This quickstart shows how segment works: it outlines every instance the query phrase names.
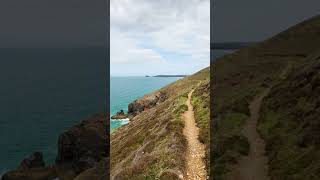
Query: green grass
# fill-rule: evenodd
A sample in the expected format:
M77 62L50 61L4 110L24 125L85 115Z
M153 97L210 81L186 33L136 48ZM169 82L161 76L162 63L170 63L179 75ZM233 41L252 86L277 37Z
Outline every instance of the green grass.
M216 131L214 134L214 138L215 144L213 152L213 159L215 163L212 163L211 171L214 179L224 179L226 174L230 171L229 167L236 162L237 158L243 155L247 155L249 152L250 146L248 141L246 137L242 135L241 131L245 122L249 117L245 114L237 112L229 112L220 120L218 120L219 123L217 124Z
M306 60L295 69L288 73L288 77L273 88L270 92L271 95L265 98L262 105L261 115L259 121L258 130L266 142L266 149L269 160L269 174L272 179L287 180L298 180L303 179L312 180L320 179L320 122L319 124L320 110L318 104L320 104L319 91L317 88L318 81L312 81L320 76L320 72L314 67L319 67L319 60L314 59Z
M205 145L205 151L206 149L205 156L206 168L209 172L210 156L210 93L209 95L210 87L209 80L208 80L201 82L198 87L196 87L195 91L194 91L192 96L191 103L193 105L194 111L195 120L199 129L199 141Z

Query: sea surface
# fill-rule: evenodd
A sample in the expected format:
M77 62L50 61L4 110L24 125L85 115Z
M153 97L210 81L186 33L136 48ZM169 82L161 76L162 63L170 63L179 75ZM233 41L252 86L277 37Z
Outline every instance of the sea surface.
M117 113L118 111L123 110L127 113L128 108L128 104L147 93L149 93L153 91L161 88L181 78L178 77L111 77L110 86L110 114L111 116ZM120 126L124 124L128 123L128 120L110 120L110 127L111 131Z
M107 105L107 79L108 71L105 50L101 48L83 48L79 49L0 49L0 81L1 85L0 92L0 177L3 172L17 167L23 158L30 155L33 151L42 151L47 164L54 162L57 151L57 143L59 134L86 118L91 116L96 113L104 112L109 108Z

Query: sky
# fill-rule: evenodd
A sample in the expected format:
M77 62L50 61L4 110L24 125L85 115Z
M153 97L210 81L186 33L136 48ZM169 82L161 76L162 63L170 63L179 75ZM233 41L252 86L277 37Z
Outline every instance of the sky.
M107 43L106 36L106 27L108 8L105 0L0 0L0 48L41 48L45 47L49 48L90 47L103 46Z
M211 41L214 42L239 41L260 41L272 36L300 22L316 15L320 15L320 0L213 0L211 6L212 6L211 17Z
M137 76L167 74L192 74L201 69L209 66L210 56L210 0L188 0L188 3L184 0L111 0L110 5L110 40L111 76Z

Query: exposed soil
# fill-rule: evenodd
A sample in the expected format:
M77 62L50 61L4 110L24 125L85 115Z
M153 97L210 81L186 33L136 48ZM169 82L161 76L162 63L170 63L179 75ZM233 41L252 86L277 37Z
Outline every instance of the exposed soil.
M185 125L183 132L188 142L186 160L186 173L185 175L187 180L203 180L207 179L207 173L205 167L204 159L205 155L205 148L204 144L201 143L198 138L199 136L199 129L196 125L193 108L191 101L192 94L194 91L193 89L188 95L188 100L187 98L186 105L188 106L188 110L186 111L182 114L182 118L184 119Z
M247 121L245 125L243 130L243 134L247 137L250 144L250 151L248 156L244 156L239 159L238 164L228 178L228 179L233 180L268 180L269 178L267 173L268 171L268 159L265 154L265 143L263 139L262 139L257 131L257 121L258 123L260 109L263 98L269 94L270 88L263 90L263 92L252 101L249 107L251 116Z
M239 159L238 164L228 178L228 179L233 180L237 179L238 180L269 180L268 171L268 159L265 152L265 142L257 131L257 126L260 115L260 111L262 102L264 98L268 95L272 87L267 88L260 93L249 105L250 113L250 118L246 122L243 131L244 136L246 136L250 144L250 151L248 156L244 156ZM290 61L282 71L279 76L279 80L284 80L287 76L287 75L292 65Z

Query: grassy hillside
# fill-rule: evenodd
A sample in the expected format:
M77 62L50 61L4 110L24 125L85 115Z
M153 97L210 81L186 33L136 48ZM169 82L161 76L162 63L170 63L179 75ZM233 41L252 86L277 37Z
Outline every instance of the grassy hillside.
M289 180L310 179L320 179L320 100L319 96L320 92L320 51L310 57L305 59L301 65L292 69L292 70L284 80L272 89L271 95L266 98L263 105L262 114L258 128L262 136L267 141L267 152L271 159L270 163L271 169L270 174L273 179Z
M192 98L192 104L194 108L194 112L195 120L199 129L199 138L200 142L206 145L206 155L205 163L206 161L206 166L209 167L210 157L210 121L209 123L210 115L210 80L208 79L199 84L199 85L194 92Z
M184 123L181 118L181 113L187 109L185 102L187 98L187 94L201 83L208 85L209 71L209 67L199 72L177 81L153 93L161 92L161 94L165 94L166 98L163 102L159 102L153 107L144 110L131 119L130 123L119 128L111 134L111 179L177 179L178 176L184 174L185 164L186 139L183 134ZM202 125L205 124L204 116L208 117L206 120L209 124L209 116L201 114L198 119L201 124L204 143L208 143L208 130L203 129L210 127ZM199 113L196 113L196 119ZM197 100L196 104L199 104Z
M312 62L307 60L318 51L318 47L320 43L320 17L315 17L311 19L293 27L282 33L274 37L250 47L239 50L234 53L218 59L210 66L213 72L211 77L213 86L210 91L213 98L212 107L212 114L213 122L211 142L213 146L211 158L211 179L225 179L227 175L240 157L248 154L250 146L247 139L242 133L242 129L244 124L250 115L248 106L252 99L265 88L272 87L271 92L266 101L262 106L264 116L259 122L259 129L267 143L267 148L270 166L269 169L273 179L299 179L295 174L304 174L307 172L315 172L318 170L315 165L309 166L310 160L301 166L294 160L286 162L285 158L292 158L302 151L296 151L289 157L281 157L280 152L284 154L288 152L282 149L291 148L290 141L285 141L289 136L293 139L297 139L300 135L297 133L298 129L292 129L298 127L304 127L307 120L306 114L296 111L300 116L300 120L296 119L295 127L291 123L289 117L293 116L290 112L285 100L290 98L283 94L292 92L290 99L294 97L299 90L292 85L296 83L291 79L286 79L289 74L296 73L296 68L300 69L302 75L306 70L302 67L307 66ZM315 107L309 104L308 99L312 97L312 93L303 93L299 105L310 109L309 113L314 115ZM304 156L319 155L319 150L305 150ZM314 131L307 129L300 129L303 133L315 135ZM288 125L279 129L278 124L279 121ZM279 109L275 112L271 110L281 107L288 109L285 111ZM319 117L312 122L319 122ZM288 73L282 74L286 68ZM273 106L274 102L278 102L277 106ZM283 164L291 163L290 167ZM305 81L310 84L311 79ZM312 162L319 166L319 162ZM308 142L307 147L311 146ZM292 84L289 86L285 84Z

